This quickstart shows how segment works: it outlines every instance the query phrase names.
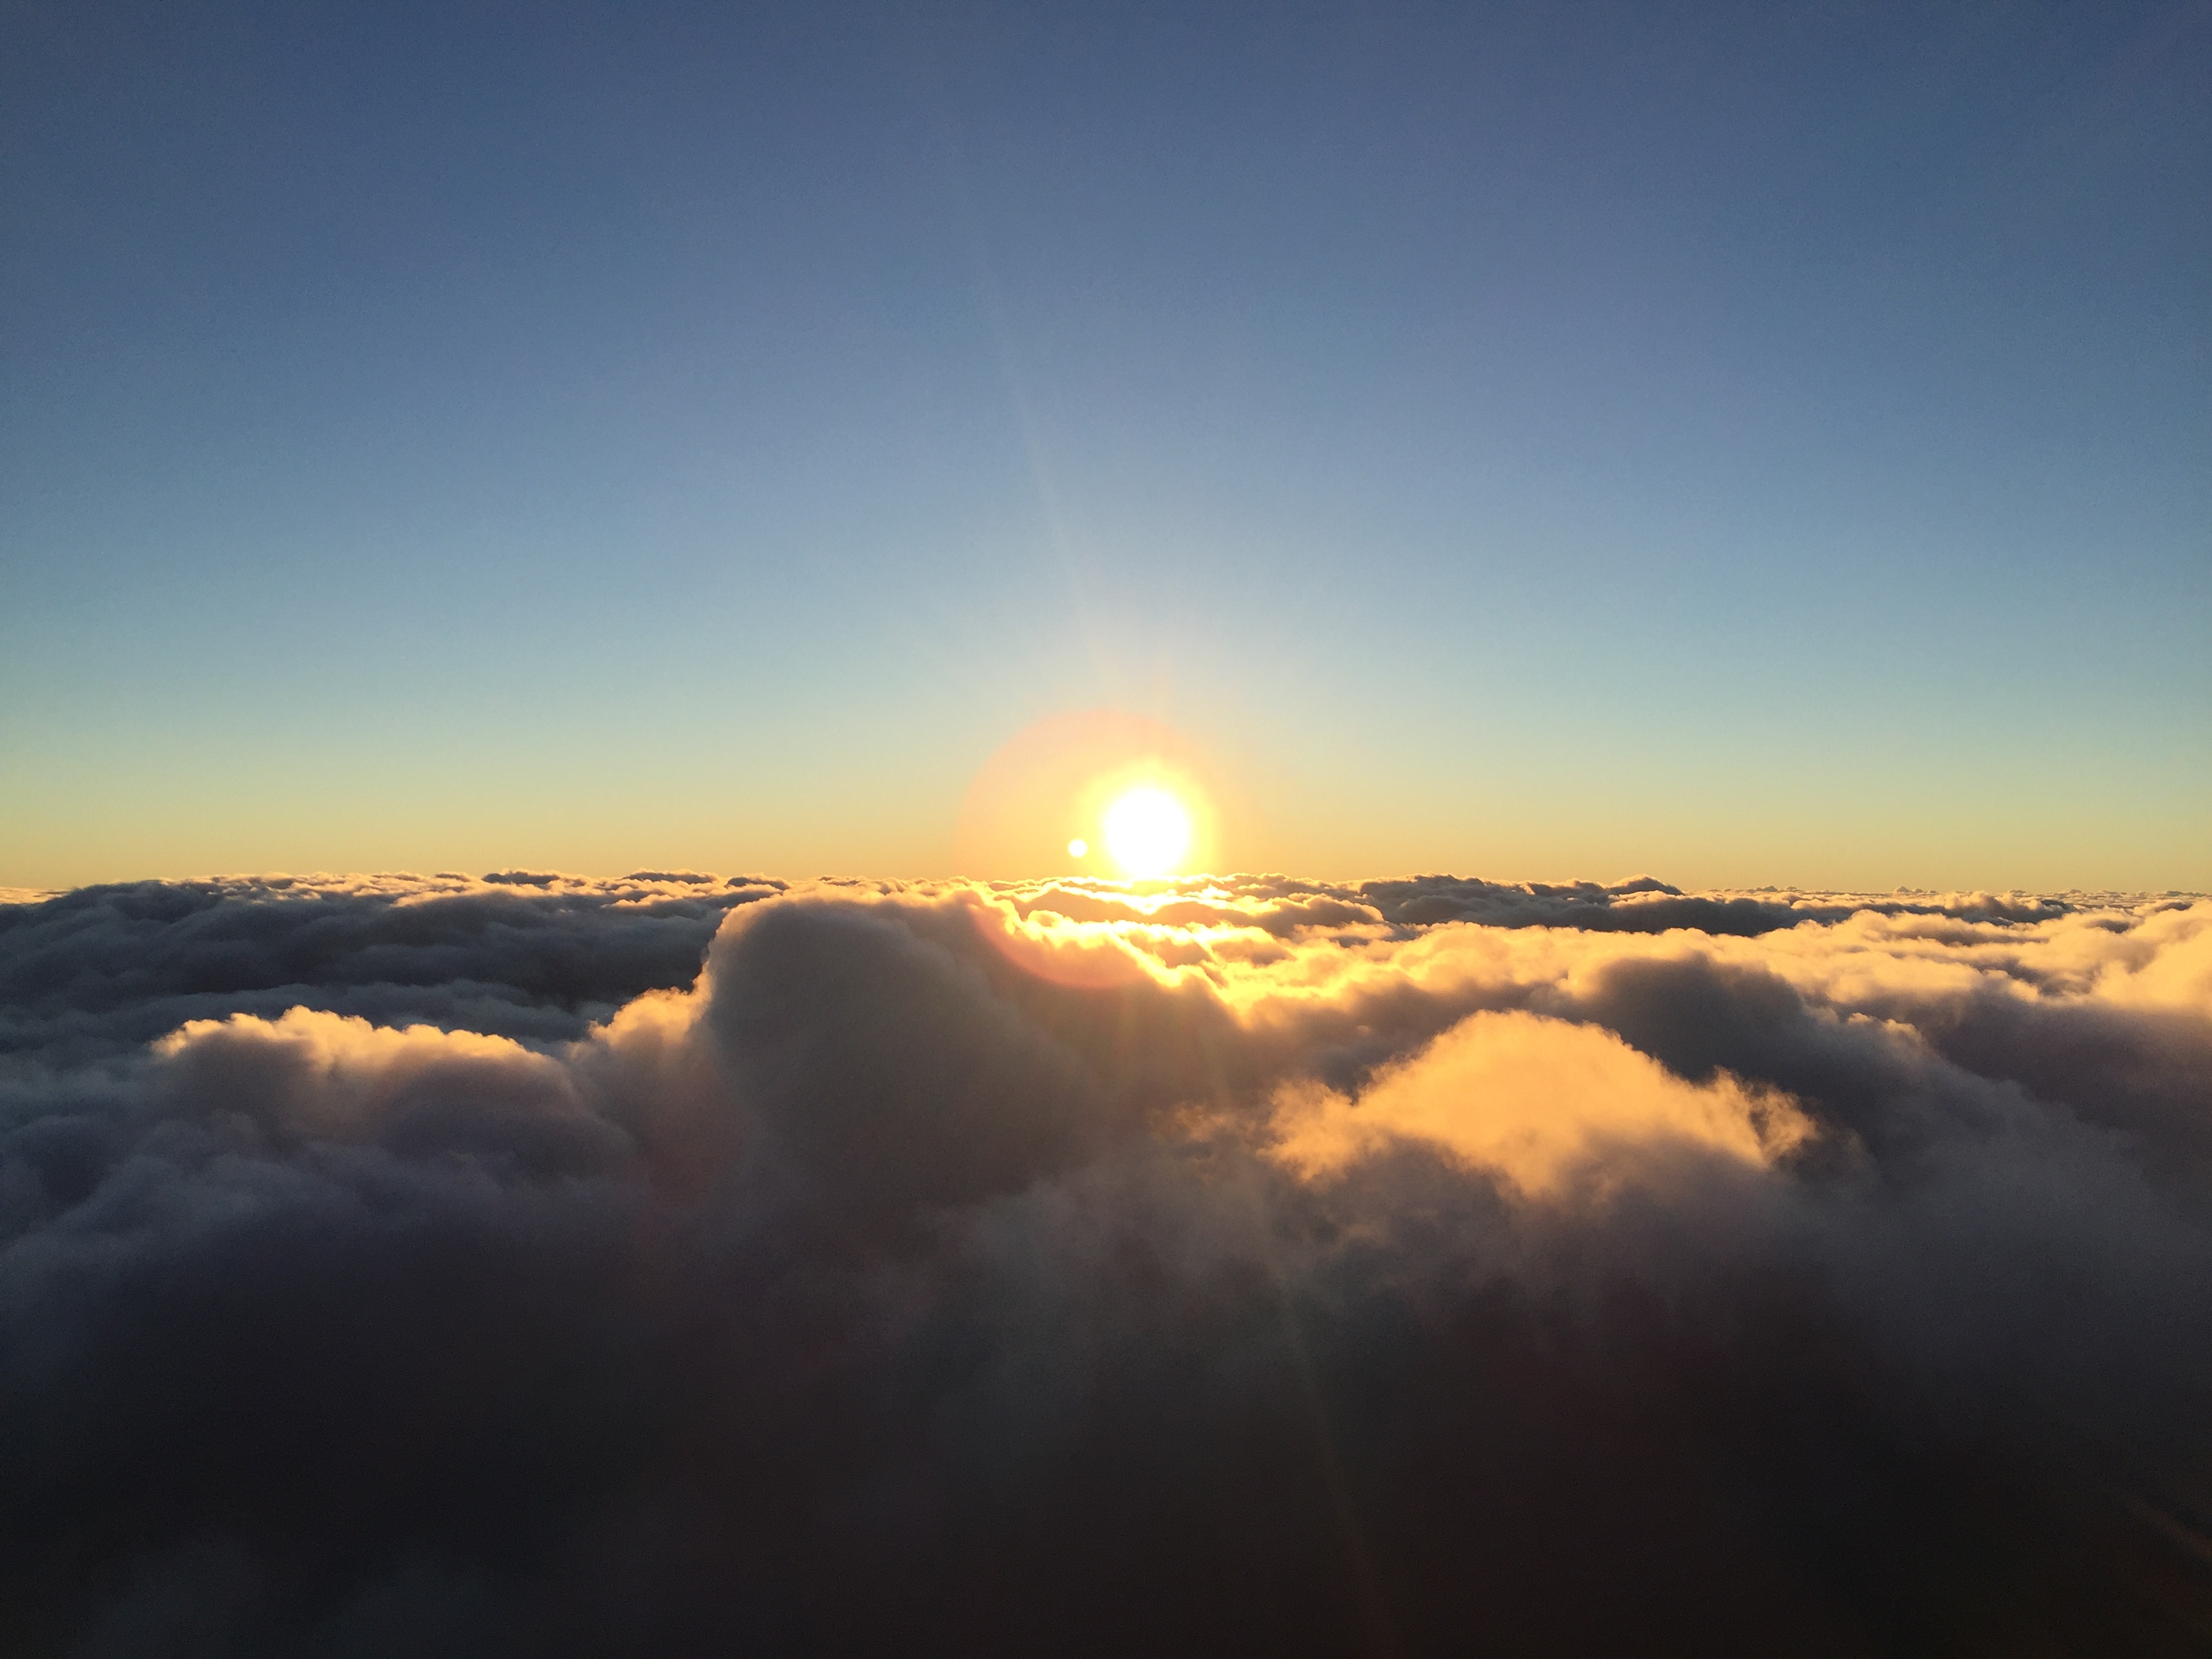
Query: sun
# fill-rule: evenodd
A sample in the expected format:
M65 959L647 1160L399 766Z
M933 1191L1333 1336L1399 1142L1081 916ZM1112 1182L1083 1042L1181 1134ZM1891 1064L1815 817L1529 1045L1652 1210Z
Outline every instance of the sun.
M1079 876L1141 882L1221 867L1224 848L1223 776L1193 744L1155 719L1095 708L1048 715L1008 740L980 769L963 799L954 836L954 862L958 874L1000 880Z
M1127 877L1149 878L1174 873L1188 853L1192 837L1191 817L1181 801L1167 791L1153 786L1140 786L1120 794L1106 810L1103 823L1105 848Z

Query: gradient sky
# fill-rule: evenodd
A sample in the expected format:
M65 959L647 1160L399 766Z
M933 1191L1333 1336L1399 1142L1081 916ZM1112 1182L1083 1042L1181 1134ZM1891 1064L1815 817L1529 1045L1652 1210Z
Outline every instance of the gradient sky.
M256 7L22 3L0 20L0 885L257 870L538 867L941 874L968 781L1030 721L1097 706L1169 721L1231 778L1227 861L1334 877L1442 868L1498 878L1657 875L1683 884L2212 888L2212 8L2175 6Z

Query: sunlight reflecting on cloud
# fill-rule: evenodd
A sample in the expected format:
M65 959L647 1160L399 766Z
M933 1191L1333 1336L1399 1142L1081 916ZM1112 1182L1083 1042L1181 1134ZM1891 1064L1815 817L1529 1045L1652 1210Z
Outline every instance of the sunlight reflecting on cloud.
M1604 1030L1512 1010L1473 1013L1409 1057L1382 1068L1356 1099L1311 1082L1287 1086L1279 1096L1279 1157L1310 1177L1334 1172L1402 1139L1433 1145L1472 1165L1497 1170L1524 1193L1542 1197L1556 1192L1576 1174L1594 1171L1601 1182L1607 1164L1636 1156L1654 1143L1675 1142L1761 1164L1808 1137L1813 1127L1788 1097L1772 1091L1751 1091L1724 1073L1706 1084L1686 1083Z

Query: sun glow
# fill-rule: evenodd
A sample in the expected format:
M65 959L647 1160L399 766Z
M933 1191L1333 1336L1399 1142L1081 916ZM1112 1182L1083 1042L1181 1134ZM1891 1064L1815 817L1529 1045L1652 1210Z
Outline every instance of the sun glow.
M1156 720L1112 710L1085 710L1048 716L1010 739L979 769L963 799L953 840L956 873L991 879L1025 879L1050 875L1145 883L1220 866L1223 854L1220 777L1194 745Z
M1133 788L1118 797L1104 813L1103 838L1108 852L1127 876L1147 879L1172 873L1180 866L1189 849L1192 836L1190 817L1180 800L1164 789L1148 786Z

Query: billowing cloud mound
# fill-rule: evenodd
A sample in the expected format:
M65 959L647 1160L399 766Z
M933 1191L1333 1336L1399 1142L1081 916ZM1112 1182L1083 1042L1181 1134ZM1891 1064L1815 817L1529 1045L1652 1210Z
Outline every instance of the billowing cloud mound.
M1654 881L1546 889L1437 878L1337 886L1268 878L1115 887L776 884L648 872L616 884L539 876L99 888L0 911L0 1650L32 1653L2194 1653L2212 1633L2212 902L2179 898L1684 895Z

